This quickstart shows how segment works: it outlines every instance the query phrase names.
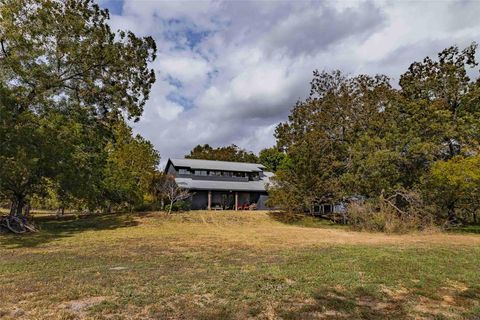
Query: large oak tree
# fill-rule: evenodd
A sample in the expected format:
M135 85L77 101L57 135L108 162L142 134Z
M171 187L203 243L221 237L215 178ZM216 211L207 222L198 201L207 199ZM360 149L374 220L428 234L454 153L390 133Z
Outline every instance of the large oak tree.
M141 114L155 78L154 72L147 64L155 58L156 49L154 40L150 37L141 38L128 31L113 32L108 25L109 13L90 0L3 0L0 5L0 64L1 114L0 193L13 202L12 215L20 215L27 198L47 180L51 179L61 181L63 191L77 193L95 189L101 176L96 170L105 164L106 156L100 152L113 137L112 130L114 124L126 118L137 120ZM72 176L77 178L66 183Z

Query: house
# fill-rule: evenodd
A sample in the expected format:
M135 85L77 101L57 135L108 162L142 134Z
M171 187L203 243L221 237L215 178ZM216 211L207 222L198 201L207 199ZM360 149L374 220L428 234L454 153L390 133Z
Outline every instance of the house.
M273 173L264 171L265 167L260 164L233 162L209 160L187 159L169 159L165 168L165 172L174 176L177 185L192 192L191 200L191 209L231 209L238 210L254 204L257 209L266 209L265 201L268 197L266 186L269 182L269 178L273 176Z

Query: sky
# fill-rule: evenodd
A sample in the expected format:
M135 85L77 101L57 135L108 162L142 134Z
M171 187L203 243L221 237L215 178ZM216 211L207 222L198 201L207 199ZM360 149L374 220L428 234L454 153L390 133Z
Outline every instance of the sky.
M141 120L133 125L135 131L152 142L161 155L163 164L170 158L184 157L197 144L220 146L235 144L244 149L255 152L275 144L274 133L277 124L286 120L295 102L306 98L310 90L309 83L315 69L329 71L339 69L350 75L382 73L390 76L394 85L412 62L421 60L426 56L434 56L444 48L454 45L465 47L473 41L480 42L480 1L337 1L190 1L100 0L99 5L110 10L111 17L110 24L113 29L130 30L139 36L153 36L158 46L157 58L151 65L157 76Z

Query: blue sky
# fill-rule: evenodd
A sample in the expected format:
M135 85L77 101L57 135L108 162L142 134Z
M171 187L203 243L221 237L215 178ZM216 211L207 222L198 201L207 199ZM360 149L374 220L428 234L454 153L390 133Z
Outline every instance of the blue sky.
M301 1L183 1L101 0L100 5L110 10L112 29L130 30L141 36L152 35L158 44L158 59L150 66L156 70L157 79L141 120L133 128L152 142L161 153L163 162L169 157L181 157L197 144L208 143L215 146L234 144L256 152L275 143L273 133L277 124L287 118L289 111L297 100L305 98L309 91L309 83L314 69L327 70L339 69L353 75L362 73L390 75L395 83L411 62L420 60L428 55L433 56L442 49L454 44L465 46L473 41L480 41L480 2L463 1L459 2L341 1L337 2Z
M100 1L100 5L104 8L107 8L111 14L120 15L122 14L123 2L123 0L104 0Z

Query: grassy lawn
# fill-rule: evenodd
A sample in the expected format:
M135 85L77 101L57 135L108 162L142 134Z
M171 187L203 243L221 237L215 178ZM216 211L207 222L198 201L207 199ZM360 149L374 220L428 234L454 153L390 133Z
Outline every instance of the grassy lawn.
M42 231L34 235L18 236L0 235L0 318L12 319L298 319L480 319L480 235L474 233L394 235L352 232L347 229L312 223L289 225L278 221L265 212L207 212L197 211L168 217L160 213L109 215L76 218L72 216L57 220L44 216L37 218Z

